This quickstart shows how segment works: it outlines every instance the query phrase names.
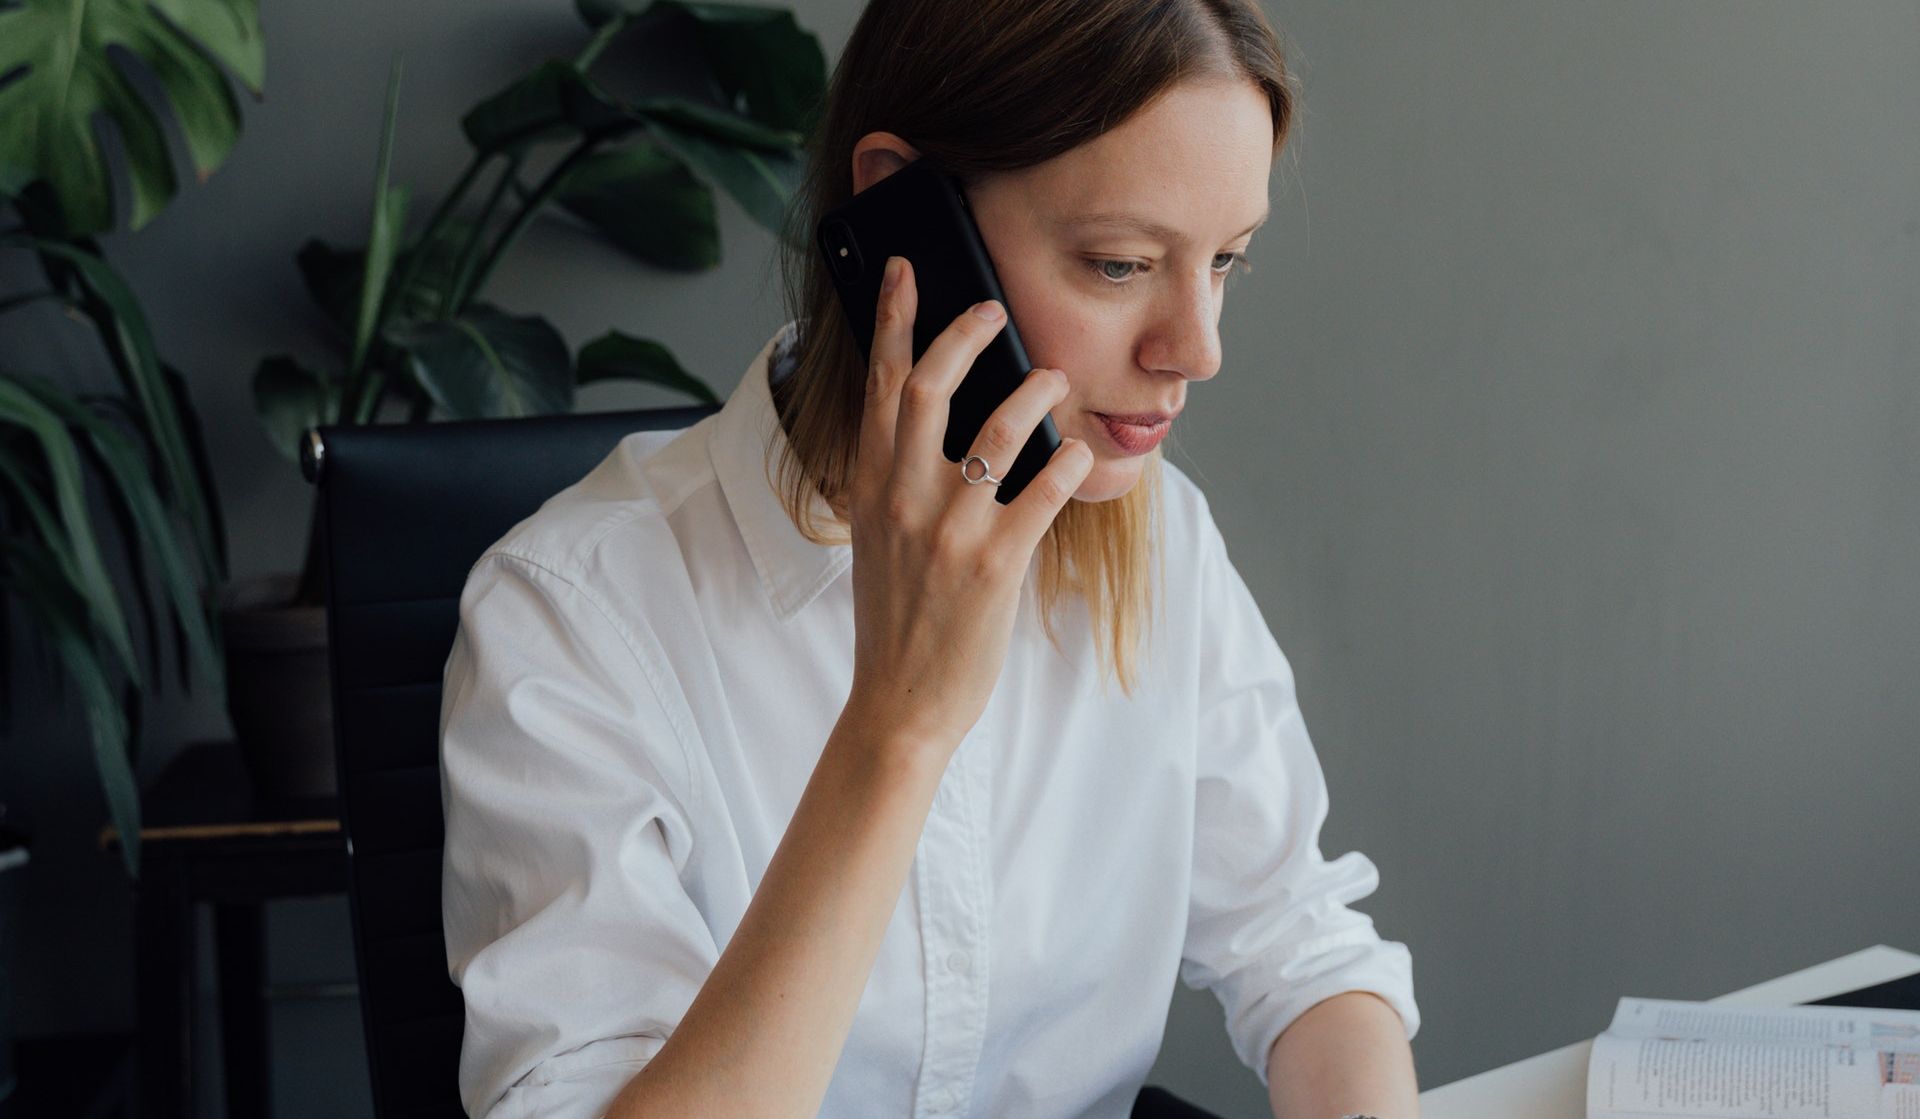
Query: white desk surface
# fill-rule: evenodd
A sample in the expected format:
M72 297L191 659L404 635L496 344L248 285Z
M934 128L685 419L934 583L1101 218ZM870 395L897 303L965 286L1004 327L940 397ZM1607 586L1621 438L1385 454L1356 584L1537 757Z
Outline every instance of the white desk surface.
M1421 1119L1584 1119L1587 1068L1592 1041L1588 1039L1421 1093ZM1771 1007L1783 1007L1838 994L1920 971L1920 955L1882 945L1875 946L1715 998L1711 1002ZM1622 992L1637 997L1665 997L1656 992Z

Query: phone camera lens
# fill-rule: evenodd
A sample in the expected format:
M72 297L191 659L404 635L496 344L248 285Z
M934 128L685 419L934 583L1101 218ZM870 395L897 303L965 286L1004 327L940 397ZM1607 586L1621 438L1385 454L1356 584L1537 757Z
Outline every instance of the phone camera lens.
M840 282L849 284L858 280L864 271L863 258L850 226L844 220L827 223L822 232L822 244L829 262Z

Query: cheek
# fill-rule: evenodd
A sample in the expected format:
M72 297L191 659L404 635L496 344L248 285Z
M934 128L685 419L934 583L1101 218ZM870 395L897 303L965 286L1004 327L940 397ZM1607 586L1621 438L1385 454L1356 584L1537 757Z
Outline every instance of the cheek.
M1022 340L1030 359L1036 367L1061 368L1067 372L1072 383L1077 387L1085 373L1086 347L1097 335L1088 325L1072 315L1072 308L1057 299L1050 301L1043 299L1016 305L1033 308L1032 312L1021 311L1019 320Z
M1075 289L1072 279L1053 274L1035 275L1015 269L1003 271L1001 278L1025 348L1035 367L1061 368L1068 373L1076 394L1111 370L1126 368L1126 324L1117 316L1115 307L1102 302L1095 294Z

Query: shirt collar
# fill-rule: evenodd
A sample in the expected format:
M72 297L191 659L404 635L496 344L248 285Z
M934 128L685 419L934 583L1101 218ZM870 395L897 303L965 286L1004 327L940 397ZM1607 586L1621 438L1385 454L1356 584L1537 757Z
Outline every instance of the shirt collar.
M768 369L786 358L797 335L796 323L789 322L764 345L717 416L709 452L718 481L765 590L780 621L787 622L851 566L851 545L818 545L802 535L783 505L773 482L773 469L788 442L772 400ZM833 524L836 517L823 496L810 490L816 524Z

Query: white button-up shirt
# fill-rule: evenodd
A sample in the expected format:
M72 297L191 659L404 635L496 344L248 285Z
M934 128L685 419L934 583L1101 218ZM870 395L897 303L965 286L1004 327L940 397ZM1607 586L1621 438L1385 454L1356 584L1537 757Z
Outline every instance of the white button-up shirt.
M664 1044L739 925L849 694L855 637L849 547L811 544L790 521L767 477L768 448L783 439L767 378L786 356L792 323L763 348L721 411L680 432L633 432L596 468L497 541L472 567L459 604L460 628L445 668L441 736L446 836L442 908L450 974L465 996L460 1095L475 1119L593 1119ZM1102 692L1086 607L1076 598L1060 617L1064 657L1042 632L1030 578L996 690L944 774L822 1107L822 1116L1125 1117L1158 1054L1175 979L1217 995L1235 1054L1265 1083L1267 1051L1285 1027L1317 1002L1347 990L1373 991L1398 1010L1410 1039L1419 1028L1408 951L1347 905L1378 887L1377 867L1357 850L1326 862L1317 846L1329 796L1295 698L1293 673L1233 565L1200 490L1171 463L1162 463L1167 561L1139 688Z

